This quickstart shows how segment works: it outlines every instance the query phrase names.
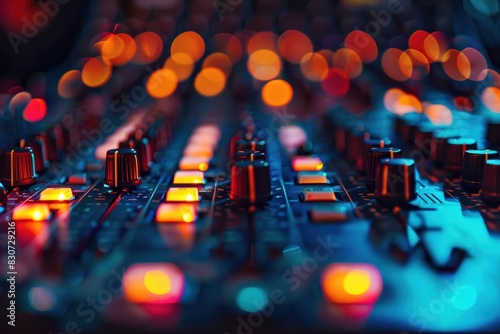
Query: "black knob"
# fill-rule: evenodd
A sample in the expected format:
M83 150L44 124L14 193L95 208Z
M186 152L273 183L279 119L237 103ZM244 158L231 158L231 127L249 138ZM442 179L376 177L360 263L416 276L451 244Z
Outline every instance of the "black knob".
M500 159L492 159L485 162L483 176L480 194L481 199L486 203L490 205L495 205L495 206L500 204Z
M118 149L112 149L107 152L106 161L105 183L114 188L132 188L138 186L142 181L140 177L140 172L137 153L134 149L126 148L122 148Z
M239 161L232 166L231 183L231 191L230 196L231 200L250 203L262 203L270 199L272 195L270 182L269 165L266 161Z
M424 157L429 157L431 156L433 136L434 132L439 131L437 130L441 129L432 124L425 123L419 125L415 132L415 139L414 141L416 149L420 150Z
M415 136L416 131L419 123L424 119L421 113L415 112L409 112L400 117L396 118L395 125L395 131L405 143L409 144L413 144Z
M46 139L44 135L38 134L27 139L21 139L18 146L22 148L26 147L30 147L32 150L34 155L35 169L37 173L41 173L45 171L49 166L49 162L47 156Z
M395 205L402 205L416 198L416 187L415 164L413 159L395 158L397 159L384 159L380 160L378 169L375 193L375 197L380 204L392 206Z
M262 160L262 161L266 160L266 155L264 152L254 151L239 151L234 154L234 162L245 161L255 161Z
M369 153L372 148L389 147L391 144L391 140L388 138L365 138L362 144L360 153L357 158L357 164L358 170L363 176L366 172L366 165Z
M500 121L496 120L498 121L490 121L487 123L486 136L486 140L492 145L496 147L500 145Z
M20 186L29 186L35 183L38 176L35 167L35 159L33 151L31 148L26 147L24 148L15 148L11 150L2 151L0 158L0 181L5 187L12 188Z
M463 166L461 178L461 184L463 188L468 190L472 192L476 192L480 190L483 176L484 166L487 160L494 159L498 159L498 151L494 150L484 149L486 150L473 150L466 150L463 159Z
M451 138L447 140L446 148L445 163L445 168L454 176L459 176L462 170L463 162L463 157L466 150L473 149L477 149L477 144L475 139L471 138Z
M439 168L444 167L447 148L448 139L455 138L460 138L460 133L456 131L450 130L440 130L433 133L433 138L431 144L431 150L430 155L432 160L435 167Z
M402 154L401 149L397 148L387 147L380 147L378 148L372 148L369 153L367 157L366 169L365 180L365 184L368 189L372 191L374 190L376 185L377 171L379 164L380 159L395 158L401 158Z
M122 148L129 148L134 149L137 153L138 161L140 169L141 175L146 175L150 173L152 163L153 163L150 144L147 138L140 139L133 139L126 141L120 142L119 147Z

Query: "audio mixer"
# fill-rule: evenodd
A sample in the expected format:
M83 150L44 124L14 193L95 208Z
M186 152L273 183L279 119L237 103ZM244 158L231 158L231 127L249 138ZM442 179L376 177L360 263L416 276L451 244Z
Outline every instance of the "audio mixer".
M156 332L217 333L416 332L497 331L500 326L500 90L497 35L500 6L498 1L299 0L243 1L228 0L168 1L8 1L0 2L2 63L0 67L0 214L2 333L119 333Z

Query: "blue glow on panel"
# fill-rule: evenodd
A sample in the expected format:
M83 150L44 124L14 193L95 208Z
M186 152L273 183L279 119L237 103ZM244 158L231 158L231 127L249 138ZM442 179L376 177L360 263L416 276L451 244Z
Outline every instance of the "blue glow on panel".
M251 313L260 311L267 305L268 301L267 293L261 288L257 287L245 287L237 294L236 301L238 307L244 311Z

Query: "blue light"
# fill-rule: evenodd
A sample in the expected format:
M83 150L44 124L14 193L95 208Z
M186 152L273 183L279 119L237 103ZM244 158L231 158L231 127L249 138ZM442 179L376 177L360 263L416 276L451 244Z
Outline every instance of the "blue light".
M236 302L239 308L246 312L252 313L260 311L267 305L268 301L267 293L262 288L256 287L245 287L238 293L236 298Z
M462 287L457 291L455 293L456 298L452 302L454 307L460 310L467 310L473 307L475 303L477 298L477 294L475 289L473 286L467 285Z

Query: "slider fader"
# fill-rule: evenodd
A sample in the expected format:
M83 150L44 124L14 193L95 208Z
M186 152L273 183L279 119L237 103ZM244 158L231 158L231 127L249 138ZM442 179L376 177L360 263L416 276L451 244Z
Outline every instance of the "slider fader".
M92 1L85 5L59 0L36 1L9 1L0 2L0 27L7 37L5 66L0 66L0 218L1 269L2 333L260 333L421 332L494 332L500 328L500 83L496 31L500 5L498 1L465 1L461 2L280 0L264 1Z

